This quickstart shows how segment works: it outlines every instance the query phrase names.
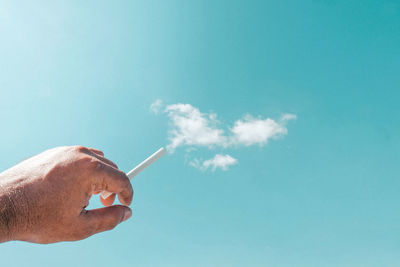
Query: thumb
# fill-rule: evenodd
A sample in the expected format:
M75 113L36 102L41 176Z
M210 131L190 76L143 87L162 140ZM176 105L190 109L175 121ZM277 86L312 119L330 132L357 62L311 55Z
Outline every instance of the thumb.
M90 235L105 231L110 230L114 228L120 223L130 218L132 214L132 210L129 207L120 205L113 205L115 206L106 207L97 209L89 210L83 215L88 230L89 228L91 233Z

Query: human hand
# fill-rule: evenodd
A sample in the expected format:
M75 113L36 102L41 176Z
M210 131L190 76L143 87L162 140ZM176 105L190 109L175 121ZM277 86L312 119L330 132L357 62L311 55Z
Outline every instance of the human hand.
M132 213L129 207L133 196L133 189L127 176L112 162L104 157L103 153L99 150L80 146L59 147L48 150L24 161L0 174L0 242L15 240L27 241L37 243L51 243L63 241L74 241L86 238L96 233L112 229L121 222L129 218ZM103 204L108 207L92 210L85 210L92 195L104 191L115 193L105 200L100 198ZM117 194L122 205L112 205Z

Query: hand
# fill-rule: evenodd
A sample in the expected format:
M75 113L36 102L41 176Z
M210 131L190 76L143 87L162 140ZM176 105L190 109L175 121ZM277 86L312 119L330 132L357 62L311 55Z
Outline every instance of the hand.
M131 216L131 210L128 206L132 202L133 190L128 178L114 163L104 157L103 153L99 150L77 146L71 147L60 147L48 150L25 161L0 174L0 242L12 240L19 240L40 243L50 243L62 241L72 241L84 239L96 233L112 229L118 224ZM105 190L114 194L105 200L100 198L103 204L108 207L92 210L85 210L92 195ZM112 206L116 194L118 194L119 200L125 206L117 205Z

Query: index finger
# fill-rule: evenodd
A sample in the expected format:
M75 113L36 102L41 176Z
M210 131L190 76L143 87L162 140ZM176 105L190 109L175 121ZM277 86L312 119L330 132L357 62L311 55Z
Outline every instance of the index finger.
M96 175L92 176L93 178L92 182L95 184L96 191L107 191L113 193L118 194L119 200L123 205L130 205L132 201L133 195L133 189L128 177L127 177L125 173L106 164L102 162L98 161L96 168Z

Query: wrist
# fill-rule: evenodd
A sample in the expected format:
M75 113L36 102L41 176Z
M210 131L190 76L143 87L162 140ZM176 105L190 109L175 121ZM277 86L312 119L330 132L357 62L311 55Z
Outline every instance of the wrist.
M21 221L24 217L22 213L21 208L25 205L20 205L23 203L18 203L21 201L17 195L19 189L13 189L11 185L10 187L5 184L5 179L0 173L0 243L3 242L21 239Z
M4 242L12 240L12 236L13 236L12 232L14 232L13 228L15 227L16 217L16 213L11 200L10 199L5 189L0 186L0 242Z

